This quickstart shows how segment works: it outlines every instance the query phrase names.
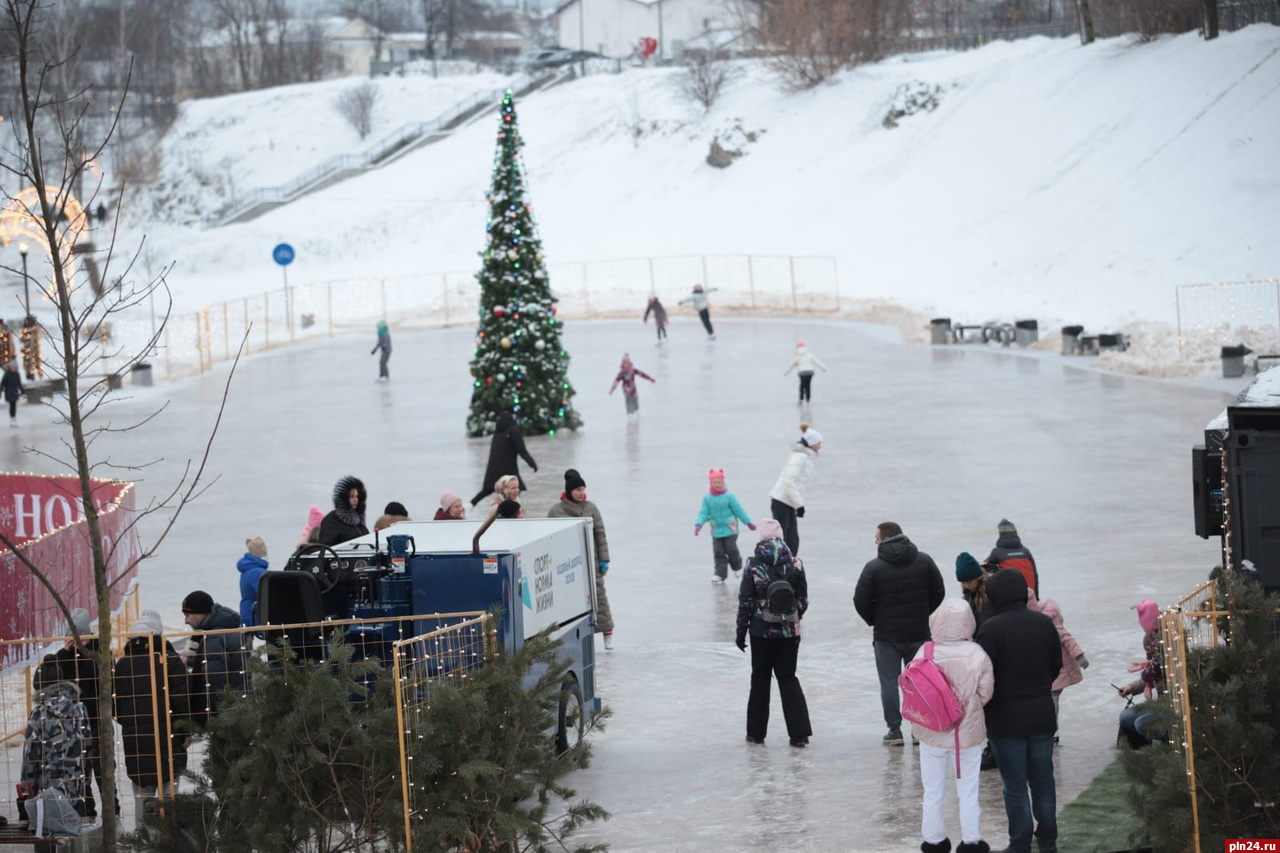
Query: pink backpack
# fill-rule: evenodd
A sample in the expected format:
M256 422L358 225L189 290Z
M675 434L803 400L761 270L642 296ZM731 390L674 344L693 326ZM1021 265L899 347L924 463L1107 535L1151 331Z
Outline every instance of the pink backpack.
M964 711L946 675L933 662L934 643L928 640L924 645L924 657L911 661L899 677L898 681L903 697L901 712L903 718L930 730L940 732L952 730L955 736L955 746L957 778L960 778L959 739L958 726L964 716Z

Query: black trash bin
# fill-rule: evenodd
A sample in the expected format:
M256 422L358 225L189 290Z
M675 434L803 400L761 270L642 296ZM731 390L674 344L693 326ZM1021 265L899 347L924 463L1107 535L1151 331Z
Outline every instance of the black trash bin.
M1083 330L1083 326L1079 325L1068 325L1061 328L1062 340L1062 355L1073 355L1080 354L1080 346L1079 337Z
M1020 346L1026 346L1038 341L1038 321L1033 319L1028 320L1021 320L1015 321L1015 343Z
M1245 356L1252 352L1249 348L1243 345L1231 345L1221 347L1222 372L1223 378L1232 378L1244 376L1245 366L1244 362Z
M152 368L150 364L145 362L141 362L134 365L131 369L131 384L135 386L139 386L143 387L152 385Z
M952 342L952 326L950 318L935 318L930 321L931 340L931 344L937 345L942 344L947 344Z

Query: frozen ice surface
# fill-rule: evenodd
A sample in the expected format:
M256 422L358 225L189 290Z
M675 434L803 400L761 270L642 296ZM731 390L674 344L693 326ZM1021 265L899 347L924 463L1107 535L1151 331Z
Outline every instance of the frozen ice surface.
M692 320L677 318L664 345L640 322L571 323L564 334L584 430L528 440L539 471L526 473L530 514L543 514L561 492L565 467L577 467L605 518L612 554L609 590L618 627L616 651L599 650L598 687L615 716L594 740L594 763L574 780L579 793L605 806L614 817L582 834L617 851L874 851L919 849L919 789L914 748L885 748L869 629L857 618L850 601L860 567L874 555L873 528L892 519L941 566L950 594L959 594L952 563L962 549L982 559L994 544L998 519L1011 518L1038 560L1043 596L1055 599L1092 663L1083 683L1064 692L1057 766L1059 807L1068 803L1112 758L1120 702L1107 682L1127 680L1126 664L1141 657L1140 630L1130 605L1148 596L1165 606L1203 580L1218 557L1216 543L1194 537L1189 449L1245 380L1209 388L1118 376L1089 369L1090 360L962 346L904 346L881 330L818 320L719 320L713 343ZM369 338L326 341L249 358L237 370L208 470L219 479L184 512L157 557L141 568L143 601L179 630L181 597L198 587L234 608L244 538L262 534L279 569L314 502L327 510L332 483L347 472L362 476L370 491L370 523L387 501L400 500L417 519L431 517L441 492L475 493L489 442L464 438L472 332L466 328L396 335L390 383L379 383ZM809 749L790 749L777 700L766 746L744 743L749 659L733 646L736 588L713 585L710 537L693 537L693 524L710 468L720 468L753 519L768 515L768 495L804 415L825 435L799 531L812 596L798 665L815 729ZM168 408L139 432L101 436L93 451L119 465L161 460L139 474L139 504L167 489L212 428L226 369L195 380L132 390L108 411L115 425L168 401ZM53 463L21 448L61 452L46 410L25 404L1 451L6 471L53 471ZM831 368L815 377L812 406L799 410L794 376L781 376L798 336ZM641 386L639 418L628 421L620 395L606 394L624 351L658 382ZM1007 842L997 773L982 776L984 836L997 848Z

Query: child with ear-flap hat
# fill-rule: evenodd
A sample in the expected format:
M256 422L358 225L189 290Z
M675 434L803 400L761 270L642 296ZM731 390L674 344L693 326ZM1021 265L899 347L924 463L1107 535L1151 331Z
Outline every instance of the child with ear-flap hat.
M709 492L703 496L700 510L695 523L695 536L700 534L702 527L706 524L710 524L712 532L714 571L712 583L724 584L731 566L735 578L741 577L742 559L737 545L738 527L739 521L754 531L756 527L735 496L726 489L724 469L710 469L709 474Z

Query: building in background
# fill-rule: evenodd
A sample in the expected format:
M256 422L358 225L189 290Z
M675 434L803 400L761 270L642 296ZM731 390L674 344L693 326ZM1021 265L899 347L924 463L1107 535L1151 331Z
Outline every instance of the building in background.
M652 38L658 42L656 54L659 61L677 59L682 55L686 44L710 32L733 29L731 14L723 0L568 0L554 11L560 47L597 52L610 57L623 58L639 54L641 38Z

